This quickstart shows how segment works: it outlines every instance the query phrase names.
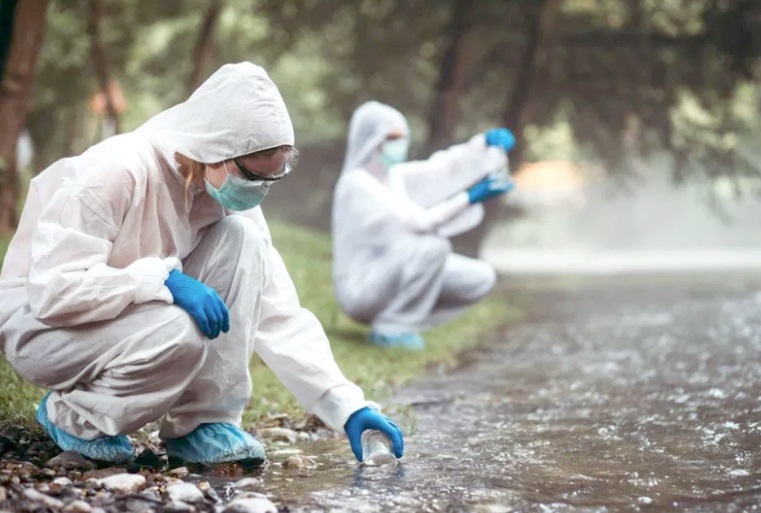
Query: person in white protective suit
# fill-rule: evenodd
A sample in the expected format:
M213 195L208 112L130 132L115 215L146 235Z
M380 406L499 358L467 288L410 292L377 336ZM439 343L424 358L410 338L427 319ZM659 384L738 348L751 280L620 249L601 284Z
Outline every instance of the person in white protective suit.
M380 346L419 349L424 347L421 330L450 320L487 295L496 283L495 270L485 262L452 253L448 237L476 226L483 218L483 201L509 191L513 186L506 173L506 152L514 146L514 137L508 129L500 128L476 135L469 141L435 153L428 160L406 161L410 132L405 117L396 109L372 100L359 107L352 116L343 170L335 189L332 222L334 259L333 278L336 296L343 310L355 320L372 325L369 341Z
M378 428L392 440L396 456L403 456L402 432L340 372L318 319L300 305L294 286L273 242L259 204L271 186L288 174L295 155L293 127L280 93L263 69L250 63L223 65L187 100L157 115L133 132L109 138L79 156L59 160L32 180L19 225L7 253L0 277L0 349L22 378L50 390L38 406L37 419L59 447L100 461L125 462L133 459L133 448L126 435L161 419L160 432L169 457L195 463L241 462L256 465L266 458L261 444L239 426L251 394L249 363L255 351L306 408L337 430L345 430L357 459L361 458L361 432Z

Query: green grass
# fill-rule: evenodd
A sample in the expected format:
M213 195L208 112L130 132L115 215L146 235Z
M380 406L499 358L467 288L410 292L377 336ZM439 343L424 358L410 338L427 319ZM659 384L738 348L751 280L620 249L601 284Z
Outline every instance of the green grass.
M422 375L426 368L434 363L447 365L455 362L458 353L473 347L479 342L480 337L516 313L502 302L493 299L482 302L457 321L424 334L427 345L425 351L415 352L382 349L364 342L369 329L352 321L340 311L332 293L331 276L331 241L326 235L274 221L271 226L274 243L283 256L298 290L302 304L314 312L322 322L330 339L335 358L346 376L364 389L367 398L380 402L388 398L394 387ZM245 416L245 422L255 422L267 416L283 413L297 417L304 413L294 398L280 383L266 366L257 358L252 362L253 396ZM22 381L4 359L0 357L0 418L19 422L31 420L34 404L41 398L43 391ZM0 250L4 253L7 242L0 242Z

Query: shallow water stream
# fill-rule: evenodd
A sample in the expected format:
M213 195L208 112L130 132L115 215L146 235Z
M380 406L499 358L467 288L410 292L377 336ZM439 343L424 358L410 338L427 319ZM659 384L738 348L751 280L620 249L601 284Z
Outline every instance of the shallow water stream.
M526 308L527 317L497 335L488 348L478 352L450 374L430 376L400 392L395 401L410 408L413 426L408 426L407 455L400 467L361 468L354 465L346 443L339 439L299 445L318 467L293 471L276 464L287 456L270 453L273 460L261 474L263 489L275 503L295 511L466 511L489 512L695 511L708 512L761 511L761 294L761 280L739 275L714 276L640 276L625 278L573 278L516 282L506 291Z

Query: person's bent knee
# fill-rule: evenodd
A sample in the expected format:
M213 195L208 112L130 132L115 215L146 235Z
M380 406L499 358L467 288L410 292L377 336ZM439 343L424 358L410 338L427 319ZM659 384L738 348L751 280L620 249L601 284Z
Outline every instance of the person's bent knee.
M498 277L497 273L494 267L486 262L482 262L481 270L479 271L480 281L476 294L480 300L481 299L489 294L493 290L497 283Z
M165 339L165 350L171 358L171 363L173 370L181 369L185 371L200 367L205 359L208 348L206 337L201 331L195 319L181 308L172 305L168 307L175 311L174 319L171 323L172 329L176 330L177 336Z
M216 231L220 231L219 238L226 243L239 247L241 249L246 248L247 253L251 252L265 254L267 245L265 236L254 220L240 215L229 215L214 224L212 229Z

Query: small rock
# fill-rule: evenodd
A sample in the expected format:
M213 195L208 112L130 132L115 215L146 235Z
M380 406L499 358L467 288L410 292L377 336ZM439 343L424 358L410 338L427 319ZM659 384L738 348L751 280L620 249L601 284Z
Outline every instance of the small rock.
M234 484L234 488L240 491L250 491L257 490L261 488L261 482L258 478L248 477L240 480Z
M174 477L181 478L183 478L189 475L189 471L187 467L178 467L180 468L176 468L169 470L168 474Z
M149 442L153 445L157 447L161 445L162 441L159 435L160 431L161 430L155 430L150 432L149 437Z
M205 492L211 489L213 489L208 481L200 481L197 485L199 489Z
M193 506L180 501L172 501L165 505L163 511L166 513L191 513L196 511L196 508Z
M153 489L148 489L140 492L138 496L152 502L156 502L158 503L162 502L161 494L157 490Z
M178 483L167 486L166 491L171 501L189 503L201 502L205 499L203 492L194 485L189 483Z
M264 496L258 496L256 497L237 498L230 502L224 510L224 513L278 513L277 507L268 499Z
M262 439L276 441L284 441L292 444L296 442L298 437L297 433L291 429L274 427L272 428L264 428L257 431L257 435Z
M209 500L215 505L224 506L224 502L213 488L208 488L210 489L204 490L204 493Z
M123 473L109 476L98 480L98 483L106 487L108 490L125 493L133 493L135 492L145 485L146 481L145 477L139 474L131 474Z
M29 500L43 504L46 507L52 509L59 509L63 507L63 502L57 499L48 496L32 488L28 488L23 491L24 496Z
M7 492L5 487L0 486L0 502L5 501L7 497Z
M64 509L64 513L92 513L93 509L87 502L80 500L75 500L67 505Z
M269 454L272 456L290 456L300 454L304 452L299 449L295 448L284 448L286 449L281 449L274 451L273 451Z
M63 487L66 487L72 485L72 480L66 477L57 477L57 478L53 480L53 484Z
M313 469L317 467L317 465L315 461L305 456L299 455L295 455L288 458L283 464L285 468L293 470L308 469Z
M152 481L156 483L165 483L171 481L169 480L174 480L177 478L171 477L171 478L161 474L152 474L151 477Z
M474 508L474 513L510 513L514 511L512 508L506 506L491 504L484 504L482 505L476 505Z
M49 492L50 490L50 486L46 483L38 483L35 485L35 489L40 492L45 493Z
M101 469L91 470L84 473L83 477L85 480L93 478L97 480L111 476L115 475L126 474L127 472L126 468L116 467L108 467Z
M133 513L146 513L149 511L154 511L153 505L161 505L161 501L152 501L146 498L137 496L132 496L125 502L124 507L128 512Z
M69 470L81 468L84 469L94 469L95 465L93 462L86 459L78 453L71 451L65 451L48 461L45 465L48 467L62 467Z
M39 473L44 476L47 477L53 477L57 475L56 471L52 469L48 468L43 468L45 469L41 469Z

